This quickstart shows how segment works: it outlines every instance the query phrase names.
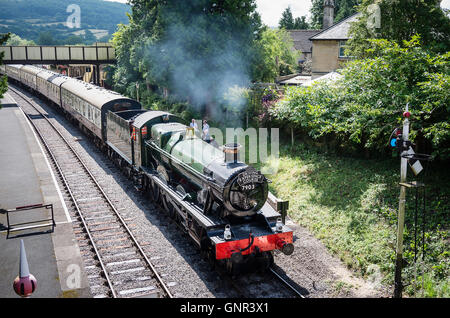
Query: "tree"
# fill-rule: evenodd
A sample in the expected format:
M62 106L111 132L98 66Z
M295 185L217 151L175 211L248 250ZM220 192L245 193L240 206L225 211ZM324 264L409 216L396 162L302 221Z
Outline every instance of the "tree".
M249 84L254 73L253 65L257 55L256 42L260 35L261 21L256 11L255 0L233 0L227 1L197 0L193 1L131 0L132 12L129 26L122 25L114 35L113 43L116 47L118 66L114 75L115 83L131 94L136 90L135 81L140 82L139 87L157 86L178 100L187 100L198 109L205 110L211 117L215 114L220 117L221 113L220 105L223 94L233 85L244 86Z
M19 36L13 33L11 33L9 38L5 45L17 46L26 45L36 45L34 41L30 40L23 39Z
M307 21L306 20L306 16L303 16L295 18L294 27L294 29L309 29L309 25Z
M440 7L440 0L420 0L400 1L382 0L376 1L380 14L379 27L378 29L371 19L374 11L374 0L364 0L359 9L361 13L360 19L351 26L350 31L351 38L348 42L349 55L361 57L367 56L367 49L372 46L367 40L372 38L381 39L386 39L394 41L399 45L403 45L403 41L408 41L412 36L416 34L420 35L422 45L427 48L435 52L448 52L450 45L450 19Z
M54 45L58 44L58 42L55 38L54 40L53 34L49 31L45 31L47 32L41 32L37 41L37 44L40 45Z
M356 7L360 4L362 0L335 0L334 3L335 6L334 11L334 24L349 16L356 12ZM323 25L323 6L324 0L312 0L312 6L310 10L311 16L311 27L315 29L322 29Z
M360 4L361 0L339 0L341 1L337 1L338 6L335 9L335 15L334 19L336 23L348 17L357 12L357 6Z
M291 74L295 72L297 65L297 61L298 55L297 51L293 49L293 42L291 37L287 31L283 29L275 30L265 29L259 42L258 43L261 53L259 62L257 63L258 67L258 79L263 82L273 82L277 76Z
M401 123L403 112L407 103L414 119L411 125L410 139L416 144L416 152L432 153L444 160L450 158L450 94L450 52L435 55L422 47L418 36L414 36L410 41L405 41L401 47L395 41L381 40L370 40L370 48L365 59L350 61L341 72L343 77L332 83L322 82L306 88L302 87L288 89L285 101L277 105L273 110L273 115L285 123L292 123L314 138L325 136L336 136L343 147L360 151L364 148L372 150L376 153L382 153L387 150L386 143L393 129Z
M279 22L279 26L280 30L282 28L288 30L294 29L294 20L290 6L289 6L283 11L282 16Z
M60 41L60 44L65 45L74 45L81 44L85 43L84 39L80 36L76 35L71 35L66 38Z
M294 19L293 16L290 6L288 6L282 14L282 16L279 22L279 28L282 29L290 30L295 29L308 29L309 25L306 21L306 16L298 17Z
M7 79L6 75L5 75L0 78L0 98L3 98L3 94L7 91L8 87L7 83ZM7 42L8 39L10 35L10 33L6 34L0 35L0 45L2 45ZM2 65L2 64L4 53L0 53L0 65ZM0 107L1 109L1 105L0 103Z

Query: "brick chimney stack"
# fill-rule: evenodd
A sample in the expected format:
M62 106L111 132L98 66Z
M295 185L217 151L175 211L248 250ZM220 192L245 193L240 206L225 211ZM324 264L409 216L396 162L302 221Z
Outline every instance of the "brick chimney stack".
M324 4L323 5L324 9L323 20L323 29L326 29L333 25L334 21L334 0L324 0Z

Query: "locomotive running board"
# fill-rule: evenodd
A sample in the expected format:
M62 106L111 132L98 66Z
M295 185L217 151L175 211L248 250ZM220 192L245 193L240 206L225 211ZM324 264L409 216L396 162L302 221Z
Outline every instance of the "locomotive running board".
M212 229L218 226L218 224L202 213L202 211L193 204L187 201L183 201L181 196L167 185L163 183L155 173L144 167L140 167L149 178L150 178L161 188L173 199L181 206L198 222L204 226L207 230Z
M106 144L110 147L123 159L131 166L132 165L132 161L120 150L114 145L111 142L107 141L106 140Z

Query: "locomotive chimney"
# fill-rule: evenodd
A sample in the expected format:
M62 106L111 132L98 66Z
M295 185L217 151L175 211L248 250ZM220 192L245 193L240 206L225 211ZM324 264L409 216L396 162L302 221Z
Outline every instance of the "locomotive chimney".
M225 160L224 158L225 163L236 163L239 159L239 151L241 147L241 145L237 143L228 143L223 146L223 151L225 155Z

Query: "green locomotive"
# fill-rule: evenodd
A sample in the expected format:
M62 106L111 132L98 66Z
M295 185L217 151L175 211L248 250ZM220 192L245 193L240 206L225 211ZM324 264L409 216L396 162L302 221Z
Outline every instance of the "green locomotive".
M281 222L281 215L267 203L268 193L268 181L265 176L251 166L239 161L238 155L240 146L236 144L227 144L219 148L215 147L201 139L198 132L184 124L182 119L170 113L159 111L129 110L120 112L108 112L107 143L112 150L112 156L133 175L143 191L147 191L153 200L160 201L170 216L178 221L185 230L212 259L224 260L229 268L236 267L238 263L248 263L248 258L255 260L267 267L273 262L272 250L279 249L289 256L293 251L293 235L291 230Z

